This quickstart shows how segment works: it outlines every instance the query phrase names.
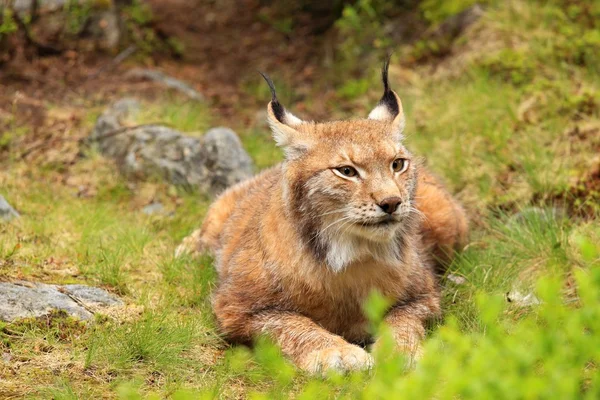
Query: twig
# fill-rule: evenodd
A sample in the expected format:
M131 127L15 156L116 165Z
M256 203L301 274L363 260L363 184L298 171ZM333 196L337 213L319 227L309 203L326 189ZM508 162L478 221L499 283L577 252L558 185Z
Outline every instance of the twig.
M86 79L94 79L102 73L106 71L111 70L128 58L130 56L135 53L138 49L136 45L132 45L127 48L121 52L112 60L108 63L99 68L97 71L89 75Z
M90 313L90 314L95 315L97 312L85 304L82 300L77 297L73 295L65 288L61 286L58 289L59 292L67 296L77 304L84 309Z

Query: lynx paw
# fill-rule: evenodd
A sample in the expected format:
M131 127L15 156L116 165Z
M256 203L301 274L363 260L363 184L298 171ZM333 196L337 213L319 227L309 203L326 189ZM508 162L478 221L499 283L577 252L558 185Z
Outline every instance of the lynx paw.
M345 346L332 347L313 351L306 355L299 366L311 374L322 374L331 370L343 373L351 371L364 370L370 369L373 365L373 357L363 349L357 346L349 344Z
M179 257L185 254L190 254L188 255L196 256L200 254L201 252L200 238L199 232L195 232L190 235L184 238L181 244L176 248L175 253L175 257Z
M193 252L192 250L187 247L185 243L181 243L175 250L175 257L180 257L186 254L192 254Z

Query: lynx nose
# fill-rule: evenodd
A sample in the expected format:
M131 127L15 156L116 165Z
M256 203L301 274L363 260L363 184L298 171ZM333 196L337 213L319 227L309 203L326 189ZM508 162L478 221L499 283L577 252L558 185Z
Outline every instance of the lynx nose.
M401 202L401 198L399 197L389 197L385 199L380 203L379 202L379 207L386 213L391 214L395 212Z

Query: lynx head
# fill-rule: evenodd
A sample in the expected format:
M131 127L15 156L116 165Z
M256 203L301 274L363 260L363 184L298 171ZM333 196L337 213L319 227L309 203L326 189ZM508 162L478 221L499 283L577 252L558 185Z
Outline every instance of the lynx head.
M382 98L366 119L361 119L318 123L302 121L283 107L278 100L272 82L263 74L271 89L272 99L268 106L268 118L276 143L285 150L284 175L284 208L298 228L300 235L316 257L326 262L332 270L339 271L353 262L369 257L388 263L397 263L400 257L403 238L413 230L416 213L414 202L416 186L416 170L414 158L402 143L405 120L400 98L388 85L388 61L382 71L384 91Z

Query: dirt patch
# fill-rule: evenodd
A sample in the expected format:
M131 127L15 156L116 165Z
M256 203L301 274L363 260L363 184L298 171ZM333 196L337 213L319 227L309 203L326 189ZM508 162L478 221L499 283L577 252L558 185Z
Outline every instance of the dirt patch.
M585 173L579 178L568 188L564 192L549 196L542 194L536 194L533 198L533 203L547 205L553 207L557 207L566 210L568 216L592 220L595 219L600 211L600 161L597 166Z
M314 65L321 54L324 37L320 34L327 23L300 10L286 26L277 25L276 20L278 11L276 7L266 7L257 0L239 0L233 7L231 1L215 2L211 7L201 6L197 2L184 0L166 2L158 0L148 1L156 18L156 29L164 35L178 38L185 47L182 72L187 80L201 82L202 91L211 97L217 96L225 101L227 97L237 95L239 84L250 74L255 74L257 69L271 72L291 69L296 74L310 65Z
M597 166L592 170L586 173L569 192L569 195L576 199L575 203L572 205L578 207L585 213L593 216L593 212L598 210L598 204L600 204L600 161Z
M68 164L75 159L78 149L67 142L83 137L87 116L114 99L130 95L140 98L153 99L164 96L164 89L159 83L127 79L125 72L135 66L144 65L185 81L207 98L217 116L227 119L240 114L239 110L256 103L256 99L243 95L244 85L250 80L258 81L257 69L285 77L287 82L310 79L316 74L313 65L321 62L325 38L320 34L334 21L323 21L301 12L294 15L293 38L285 28L276 24L278 10L271 6L267 7L257 0L245 0L233 5L226 1L207 6L184 0L166 2L149 0L153 15L152 28L162 40L174 38L184 46L183 59L177 59L163 52L143 57L140 51L114 66L115 55L91 50L85 43L76 41L60 44L65 49L61 54L41 57L33 51L22 37L16 36L10 59L0 67L0 130L12 131L13 141L15 128L23 128L19 138L11 146L28 158L54 149ZM49 109L64 109L61 116L51 115ZM0 140L0 158L8 145ZM242 124L250 118L241 116ZM257 110L252 106L250 116Z

